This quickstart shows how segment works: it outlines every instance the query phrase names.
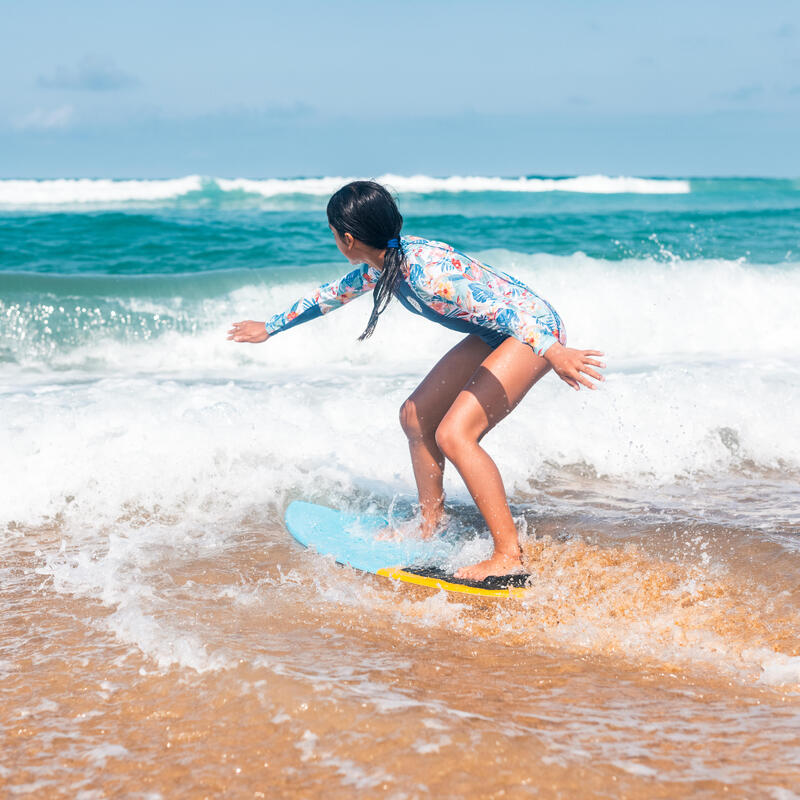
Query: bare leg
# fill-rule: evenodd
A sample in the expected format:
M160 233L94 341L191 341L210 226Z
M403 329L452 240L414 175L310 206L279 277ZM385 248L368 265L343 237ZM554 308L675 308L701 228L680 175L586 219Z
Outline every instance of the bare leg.
M534 354L531 348L515 339L509 338L487 356L455 399L436 430L435 440L440 452L455 465L486 522L494 541L494 553L490 559L460 570L455 574L459 577L480 580L490 575L503 575L520 568L521 564L518 534L509 509L501 476L493 460L479 444L481 438L511 411L531 388L551 368L546 360Z
M491 348L477 336L470 335L445 354L403 404L400 411L401 425L408 438L413 470L418 490L423 520L422 536L432 536L443 514L443 472L445 459L436 441L436 431L445 415L476 369L491 352Z

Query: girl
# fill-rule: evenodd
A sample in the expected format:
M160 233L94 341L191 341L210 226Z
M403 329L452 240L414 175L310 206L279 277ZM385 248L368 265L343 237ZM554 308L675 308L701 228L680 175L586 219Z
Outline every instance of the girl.
M604 377L594 369L604 367L598 351L567 348L564 325L554 309L521 282L441 243L414 236L400 236L403 219L390 193L373 181L355 181L337 190L327 205L328 223L340 251L356 268L339 280L318 288L266 322L248 320L234 323L227 339L239 342L260 343L279 332L332 310L373 289L373 308L361 341L372 334L380 316L394 296L411 312L468 335L443 356L400 408L400 422L408 440L421 509L423 537L433 536L444 514L443 473L446 458L454 464L482 515L494 540L494 553L488 560L458 570L456 577L478 581L521 570L521 550L499 470L480 444L481 438L511 412L531 387L551 369L576 391L582 385L591 389Z

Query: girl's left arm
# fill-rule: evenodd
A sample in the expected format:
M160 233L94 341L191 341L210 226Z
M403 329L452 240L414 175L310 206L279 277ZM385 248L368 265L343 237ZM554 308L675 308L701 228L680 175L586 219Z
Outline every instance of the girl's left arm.
M285 310L276 314L265 322L260 322L249 320L234 323L228 335L229 340L240 342L259 343L276 334L287 329L320 316L345 304L351 300L373 289L380 275L379 271L365 263L359 265L346 275L336 280L318 287L299 299Z
M378 271L365 263L359 265L352 271L335 281L324 284L298 300L284 311L277 314L265 322L265 329L270 336L289 328L320 316L343 305L372 289L381 275Z

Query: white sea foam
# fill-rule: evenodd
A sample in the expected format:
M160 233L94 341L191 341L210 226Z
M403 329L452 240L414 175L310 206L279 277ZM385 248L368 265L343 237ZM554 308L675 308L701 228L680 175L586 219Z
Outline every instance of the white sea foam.
M30 206L41 205L118 203L129 201L154 201L172 199L203 188L203 179L196 175L181 178L158 180L65 179L31 180L8 179L0 181L0 206Z
M241 369L261 370L265 364L292 369L317 369L343 362L388 371L422 368L459 337L392 306L378 329L379 353L371 342L355 343L368 315L369 298L362 298L340 311L277 336L265 347L237 347L225 341L224 331L230 319L263 319L286 306L321 281L336 277L347 268L336 265L315 274L313 278L274 284L262 280L199 300L144 296L116 299L115 304L105 307L103 299L79 298L61 306L45 302L36 307L0 297L0 309L7 326L6 345L27 370L84 369L139 372L238 375ZM800 264L769 267L722 260L659 262L651 259L610 262L578 254L570 256L528 255L496 250L478 254L486 261L525 280L554 305L566 323L569 345L605 350L614 364L634 372L649 367L677 365L689 357L741 371L748 361L759 360L761 370L792 359L800 350L800 327L796 323L796 297L800 296ZM67 331L60 341L58 330Z
M115 317L98 326L96 314L85 338L77 344L41 350L30 326L12 330L19 363L4 366L0 390L0 472L5 475L1 519L33 522L58 514L114 519L123 506L202 509L213 484L214 514L229 506L240 512L254 502L279 501L286 487L303 483L309 471L333 488L413 491L404 440L396 422L398 406L435 361L460 336L392 306L369 341L357 342L368 312L369 298L279 335L263 346L239 345L225 340L227 321L282 308L309 287L299 283L242 287L188 309L197 328L129 339ZM491 434L492 449L501 454L509 485L523 487L549 469L582 463L601 474L639 482L664 482L695 473L734 469L744 461L768 468L800 469L800 358L800 334L794 300L800 293L800 268L766 269L733 262L603 262L584 257L523 256L497 251L483 256L529 281L556 305L566 322L570 345L605 350L608 380L598 392L572 392L552 375L532 392L510 422ZM178 312L170 300L134 301L165 319ZM366 441L381 441L381 449L364 448ZM464 493L457 480L451 490Z
M95 205L175 200L192 192L210 191L237 192L272 198L287 195L328 196L344 184L357 178L344 176L286 179L215 178L193 175L180 178L151 180L72 179L24 180L14 179L0 180L0 206L11 207L74 205L90 204ZM690 181L684 180L595 175L560 178L513 178L474 176L435 177L424 175L405 176L385 173L374 178L401 193L428 194L438 192L511 192L534 193L559 191L598 194L682 194L691 192Z
M761 667L762 671L760 678L763 683L774 685L790 685L797 686L800 682L800 656L792 656L770 650L765 647L743 652L742 656L744 660L755 662Z
M613 177L602 175L580 176L568 178L532 178L524 177L512 178L473 176L434 177L423 175L404 176L393 174L384 174L374 179L400 192L426 194L438 192L458 193L463 192L517 192L532 193L556 191L602 194L628 193L647 194L678 194L691 192L689 180L650 179L631 177ZM217 179L218 184L224 191L239 190L270 197L285 194L296 194L329 195L345 183L357 179L353 177L328 177L316 179Z
M228 513L238 515L259 504L280 505L292 490L335 497L371 490L388 500L395 492L413 494L406 444L397 422L397 410L429 364L407 362L391 371L382 366L381 339L369 353L374 366L344 361L334 365L304 368L296 363L315 347L314 339L297 334L296 341L257 356L261 361L212 376L133 375L94 382L74 372L69 382L29 384L1 396L0 471L3 475L2 522L36 523L55 518L110 525L126 510L161 508L201 523ZM510 493L527 490L531 482L577 463L605 475L648 487L690 475L734 471L744 462L782 470L800 470L800 427L797 420L798 366L764 370L756 363L732 366L693 361L661 368L620 369L613 364L601 391L574 393L551 375L525 399L513 418L487 437L487 447L499 459ZM467 499L456 474L448 474L448 490L454 498ZM706 511L714 519L718 500L709 496Z

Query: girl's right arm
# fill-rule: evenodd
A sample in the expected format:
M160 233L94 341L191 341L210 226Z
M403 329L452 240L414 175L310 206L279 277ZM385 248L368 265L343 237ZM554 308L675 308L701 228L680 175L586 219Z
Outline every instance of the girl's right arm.
M320 316L345 304L351 300L373 289L380 276L379 271L365 263L359 265L349 273L338 280L322 285L298 300L287 309L275 315L265 322L246 321L234 323L227 338L234 341L255 343L265 341L268 337L294 326Z

